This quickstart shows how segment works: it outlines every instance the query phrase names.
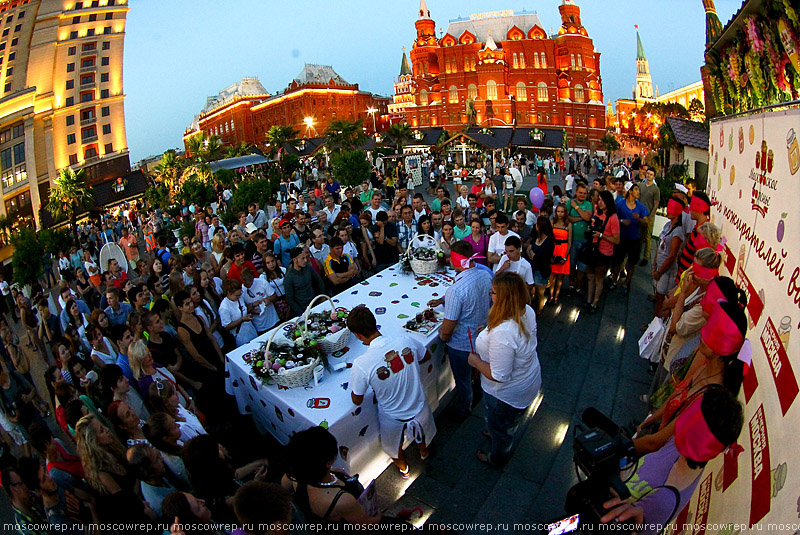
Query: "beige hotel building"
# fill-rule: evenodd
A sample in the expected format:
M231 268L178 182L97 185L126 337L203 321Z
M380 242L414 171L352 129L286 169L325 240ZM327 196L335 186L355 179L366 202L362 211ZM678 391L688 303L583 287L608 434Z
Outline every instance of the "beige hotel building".
M120 178L130 173L130 167L124 120L122 66L126 16L128 11L127 0L0 0L0 185L3 201L0 205L0 213L20 224L41 226L39 208L47 203L50 185L60 169L71 166L84 169L97 197L100 189L112 187L120 191L125 186Z

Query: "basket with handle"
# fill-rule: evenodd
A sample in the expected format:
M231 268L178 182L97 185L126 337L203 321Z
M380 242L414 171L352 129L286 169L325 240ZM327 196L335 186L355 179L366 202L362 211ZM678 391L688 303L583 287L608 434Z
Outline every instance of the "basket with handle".
M318 340L320 347L325 353L331 354L345 348L350 337L350 330L346 327L335 333L331 333ZM303 324L304 332L308 332L309 316L312 312L312 308L321 300L327 299L331 306L331 311L344 310L340 308L338 310L331 298L326 295L322 294L315 297L308 305L303 315Z
M296 367L292 369L285 369L270 376L278 385L290 388L305 385L312 381L313 377L314 369L320 362L320 358L315 358L311 363ZM288 321L281 324L274 329L267 342L265 349L265 361L274 337L278 334L284 332L284 327L288 325L293 326L298 326L297 322L293 321ZM291 339L288 343L292 344Z
M437 271L439 263L438 254L441 250L435 238L426 234L420 234L410 240L406 253L409 259L409 263L413 272L418 276L429 275ZM412 246L418 242L422 246L427 247L437 252L432 259L418 259L412 256Z

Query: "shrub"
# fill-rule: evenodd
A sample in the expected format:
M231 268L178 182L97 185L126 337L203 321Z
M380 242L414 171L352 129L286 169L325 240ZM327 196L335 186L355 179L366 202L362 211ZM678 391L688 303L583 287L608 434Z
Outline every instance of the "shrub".
M40 243L38 235L32 230L28 228L23 228L17 233L12 235L11 242L15 249L12 257L13 275L14 281L22 286L35 283L44 273L43 261L44 249Z
M371 164L366 158L366 153L361 150L345 150L333 153L330 158L332 175L339 182L343 185L351 186L360 184L363 180L368 180L371 168Z
M246 212L249 204L253 202L258 202L260 207L266 206L271 195L274 190L274 187L270 179L262 178L244 180L240 182L232 197L231 202L232 212L237 213L241 211Z
M147 189L144 193L144 197L150 207L165 209L170 205L170 197L169 190L165 185L158 184Z
M178 195L178 200L181 201L185 200L190 203L197 203L204 207L217 200L217 195L212 185L198 178L193 177L184 181Z

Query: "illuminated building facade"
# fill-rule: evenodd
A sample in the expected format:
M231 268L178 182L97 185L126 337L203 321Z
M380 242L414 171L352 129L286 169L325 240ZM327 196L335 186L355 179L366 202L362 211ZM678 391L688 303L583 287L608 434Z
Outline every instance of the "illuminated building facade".
M249 94L245 91L241 91L226 99L211 102L184 134L184 142L201 132L207 135L218 135L226 146L243 141L262 148L265 144L267 131L274 125L291 126L297 130L301 137L316 137L323 134L333 120L363 120L366 132L380 131L388 125L388 107L390 99L359 90L359 86L346 81L333 70L331 66L306 64L302 72L289 85L285 90L275 95L264 94Z
M404 110L414 102L414 89L412 71L406 53L404 46L399 77L394 85L394 92L393 102L387 106L389 113L393 115L402 114Z
M559 8L562 24L556 35L548 35L536 13L505 11L477 14L451 21L444 35L438 39L426 2L422 0L416 26L416 37L411 55L414 96L413 104L404 108L407 122L414 127L442 127L458 131L470 124L488 127L519 126L537 126L566 129L570 147L585 150L597 149L605 130L605 112L600 71L600 56L581 21L581 9L573 0L563 0Z
M21 224L39 223L39 207L47 202L51 182L61 169L71 166L84 169L90 183L95 185L115 179L130 172L123 103L124 99L122 73L123 45L128 8L127 0L8 0L0 2L0 146L0 184L4 201L0 206L0 213Z
M638 29L636 35L637 41L636 76L631 99L618 99L615 103L616 112L609 101L606 114L606 122L609 127L614 128L620 133L635 134L641 134L635 124L635 118L642 107L648 103L676 103L688 109L692 101L696 99L705 105L705 95L702 81L695 82L664 94L660 96L657 85L654 93L652 80L649 69L649 63L646 57ZM691 118L701 121L705 118L699 115Z

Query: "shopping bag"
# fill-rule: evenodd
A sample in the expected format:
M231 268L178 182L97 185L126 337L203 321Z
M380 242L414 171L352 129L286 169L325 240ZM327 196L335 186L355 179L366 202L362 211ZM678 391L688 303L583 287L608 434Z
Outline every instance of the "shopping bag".
M646 359L652 362L658 362L660 355L660 348L664 338L665 330L662 319L658 317L654 317L647 329L638 342L639 348L639 354L641 358Z

